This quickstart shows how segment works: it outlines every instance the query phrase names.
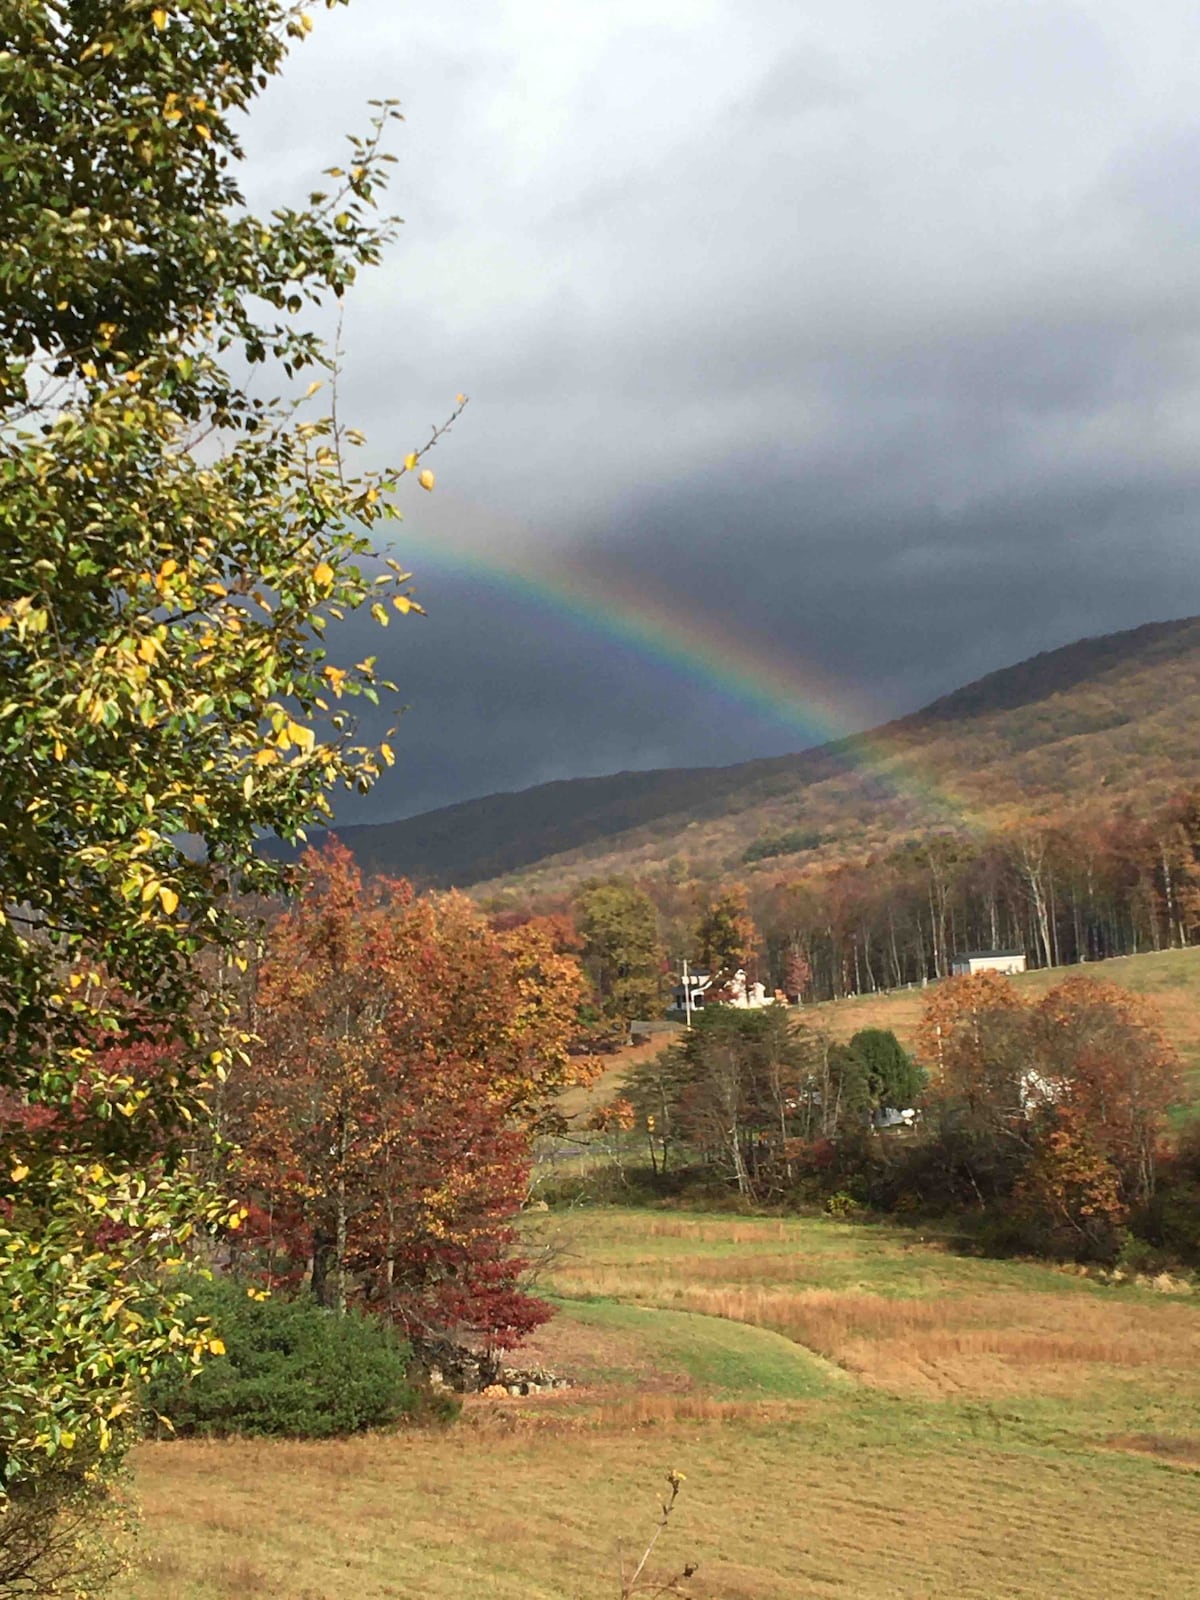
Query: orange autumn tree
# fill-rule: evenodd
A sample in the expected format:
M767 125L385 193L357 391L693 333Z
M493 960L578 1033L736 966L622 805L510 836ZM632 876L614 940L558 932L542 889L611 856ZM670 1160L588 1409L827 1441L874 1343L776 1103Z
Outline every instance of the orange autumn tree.
M931 1105L946 1141L979 1200L1002 1201L1018 1215L1046 1225L1059 1244L1079 1250L1110 1252L1131 1215L1151 1201L1167 1111L1181 1093L1180 1065L1149 1002L1117 986L1077 974L1036 1000L998 974L986 973L944 982L929 1002L918 1036L919 1050L935 1076Z
M932 992L917 1033L918 1054L931 1073L935 1092L962 1102L971 1112L999 1126L1021 1117L1023 1079L1030 1069L1029 1004L1006 976L990 971L943 981Z
M335 842L305 858L301 893L271 931L255 999L257 1044L249 1065L231 1077L226 1098L230 1135L239 1146L242 1178L253 1199L248 1232L268 1273L295 1281L307 1277L318 1300L338 1312L354 1299L387 1313L415 1337L443 1336L507 1347L549 1315L546 1306L520 1291L522 1269L511 1223L527 1192L533 1131L550 1117L556 1093L580 1074L567 1050L582 989L578 966L534 926L497 933L469 900L459 894L416 896L405 882L365 883L349 852Z
M1048 992L1036 1009L1036 1033L1041 1071L1056 1086L1058 1103L1072 1111L1116 1173L1121 1201L1128 1209L1149 1203L1155 1188L1158 1152L1170 1106L1182 1095L1181 1065L1151 1002L1116 985L1080 975L1071 977Z

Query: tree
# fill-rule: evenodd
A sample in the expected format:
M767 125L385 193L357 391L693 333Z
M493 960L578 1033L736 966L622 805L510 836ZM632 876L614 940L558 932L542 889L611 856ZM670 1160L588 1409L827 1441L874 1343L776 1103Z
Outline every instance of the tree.
M1153 1010L1141 996L1085 976L1070 977L1035 1003L994 973L947 981L930 1000L919 1034L919 1047L935 1070L934 1110L944 1144L982 1202L1010 1204L1025 1218L1041 1218L1052 1237L1091 1251L1112 1251L1117 1230L1136 1209L1148 1207L1154 1195L1158 1149L1169 1108L1180 1096L1180 1068Z
M549 1313L522 1291L511 1220L528 1191L532 1129L544 1122L549 1101L583 1069L566 1055L581 989L577 962L554 953L543 931L529 925L498 934L465 896L415 896L406 883L365 884L348 851L335 843L305 859L305 885L294 904L272 929L256 997L260 1044L231 1075L226 1096L229 1125L242 1149L242 1174L255 1201L247 1230L269 1274L297 1279L307 1274L318 1302L341 1314L353 1300L379 1308L414 1335L481 1339L494 1346L509 1346Z
M1128 1209L1122 1199L1118 1174L1097 1143L1085 1117L1074 1107L1067 1105L1053 1108L1039 1131L1031 1158L1016 1183L1012 1205L1017 1218L1030 1224L1044 1236L1044 1245L1055 1253L1111 1259L1118 1247L1120 1232L1128 1218Z
M793 1026L784 1007L743 1010L722 1006L704 1010L685 1039L635 1071L625 1088L640 1118L649 1125L665 1166L672 1147L686 1142L745 1197L760 1201L782 1194L792 1175L792 1147L798 1143L833 1137L865 1122L866 1103L862 1065L850 1050L835 1046L814 1030Z
M749 912L746 890L736 885L703 905L694 936L699 959L710 971L718 983L731 977L740 969L752 970L758 941L758 933Z
M1021 1116L1026 1097L1025 1085L1033 1068L1029 1004L1008 978L987 970L975 975L953 978L940 984L928 1000L917 1035L919 1054L928 1063L938 1090L1006 1126Z
M927 1076L890 1030L871 1028L857 1031L849 1042L849 1047L863 1064L867 1090L872 1106L877 1109L888 1108L904 1109L912 1107L923 1089Z
M370 785L393 755L357 744L349 704L379 694L372 658L338 665L320 641L329 622L367 605L379 621L415 608L398 564L378 576L360 570L402 471L417 470L419 451L398 470L353 471L348 453L362 438L304 396L285 403L256 399L234 371L265 369L267 392L334 363L296 314L341 294L390 237L391 221L377 216L390 104L306 204L254 218L237 191L237 121L311 24L285 0L230 0L219 7L0 0L0 171L7 196L0 221L0 912L0 1084L8 1133L0 1177L0 1348L20 1352L20 1407L0 1409L0 1490L27 1492L42 1472L115 1454L137 1379L169 1349L208 1347L154 1271L220 1213L187 1176L215 1082L236 1057L214 977L252 932L234 897L273 889L281 870L255 854L263 830L289 839L328 814L332 788ZM134 1072L108 1046L153 1044L159 1068ZM55 1253L32 1262L23 1246L41 1234Z
M1113 1165L1121 1201L1129 1208L1147 1205L1154 1194L1158 1149L1170 1107L1183 1097L1180 1062L1164 1035L1158 1014L1146 999L1110 983L1077 974L1047 993L1037 1009L1038 1073L1053 1089L1054 1100L1085 1130L1094 1149Z
M587 883L575 901L575 921L583 944L583 967L593 985L603 1017L624 1028L635 1018L653 1016L659 1011L662 958L655 906L647 894L631 884L617 879Z

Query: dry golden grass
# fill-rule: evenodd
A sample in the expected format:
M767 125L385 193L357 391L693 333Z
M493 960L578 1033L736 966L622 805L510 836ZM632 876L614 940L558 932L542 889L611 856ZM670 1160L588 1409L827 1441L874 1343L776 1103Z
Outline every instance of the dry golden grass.
M630 1211L545 1220L566 1234L554 1291L577 1298L538 1336L537 1355L576 1378L576 1387L519 1400L470 1400L456 1429L317 1444L183 1442L142 1447L135 1464L146 1516L145 1559L121 1598L432 1600L617 1600L616 1547L648 1538L663 1474L674 1467L688 1477L657 1571L663 1579L689 1558L701 1563L690 1592L699 1600L997 1600L1182 1600L1200 1592L1200 1302L1124 1286L1109 1288L1031 1265L962 1260L893 1232L814 1220L679 1218Z
M674 1418L647 1429L628 1419L585 1441L569 1434L372 1439L345 1445L175 1445L146 1448L138 1465L148 1528L160 1551L129 1591L143 1600L168 1594L181 1600L224 1600L235 1595L303 1600L490 1597L501 1600L615 1600L617 1542L631 1546L650 1529L656 1485L669 1465L688 1473L687 1486L658 1571L691 1557L701 1563L693 1591L698 1600L785 1600L851 1594L858 1600L1041 1597L1045 1600L1190 1596L1200 1582L1200 1511L1194 1478L1164 1469L1151 1456L1113 1449L1086 1459L1011 1451L1002 1441L872 1442L868 1433L831 1440L828 1426L681 1424ZM206 1536L202 1520L216 1500L240 1503L250 1515L239 1533Z
M650 1041L628 1046L596 1058L600 1070L591 1084L573 1088L562 1094L558 1102L559 1109L567 1117L583 1122L591 1112L616 1097L625 1078L634 1067L653 1058L670 1040L670 1035L661 1035Z
M872 1384L898 1394L966 1391L980 1395L1044 1392L1048 1388L1075 1387L1098 1376L1088 1368L1145 1368L1189 1374L1200 1365L1200 1318L1190 1306L1111 1300L1084 1303L1058 1295L1019 1292L932 1300L897 1299L864 1291L784 1290L761 1287L688 1285L618 1269L600 1269L562 1281L563 1293L622 1297L632 1303L686 1311L774 1330ZM721 1276L719 1266L705 1262L697 1277ZM769 1279L771 1263L755 1263L752 1271Z

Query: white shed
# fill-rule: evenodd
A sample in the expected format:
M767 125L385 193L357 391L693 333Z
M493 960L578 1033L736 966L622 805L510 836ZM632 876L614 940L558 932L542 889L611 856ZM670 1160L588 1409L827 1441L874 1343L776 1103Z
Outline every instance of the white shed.
M994 971L1009 975L1026 971L1026 957L1023 950L1006 950L969 951L954 957L951 970L953 975L971 975L986 971Z

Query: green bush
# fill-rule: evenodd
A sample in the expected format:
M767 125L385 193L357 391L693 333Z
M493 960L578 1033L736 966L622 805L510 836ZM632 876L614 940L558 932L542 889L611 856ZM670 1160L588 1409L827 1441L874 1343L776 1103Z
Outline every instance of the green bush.
M340 1318L308 1298L256 1297L243 1281L199 1278L188 1284L194 1314L211 1318L213 1332L225 1346L225 1355L209 1356L198 1372L178 1369L153 1382L144 1396L149 1407L167 1419L179 1434L225 1435L234 1434L323 1438L391 1424L403 1417L427 1414L426 1396L407 1376L412 1351L386 1322L354 1311Z

